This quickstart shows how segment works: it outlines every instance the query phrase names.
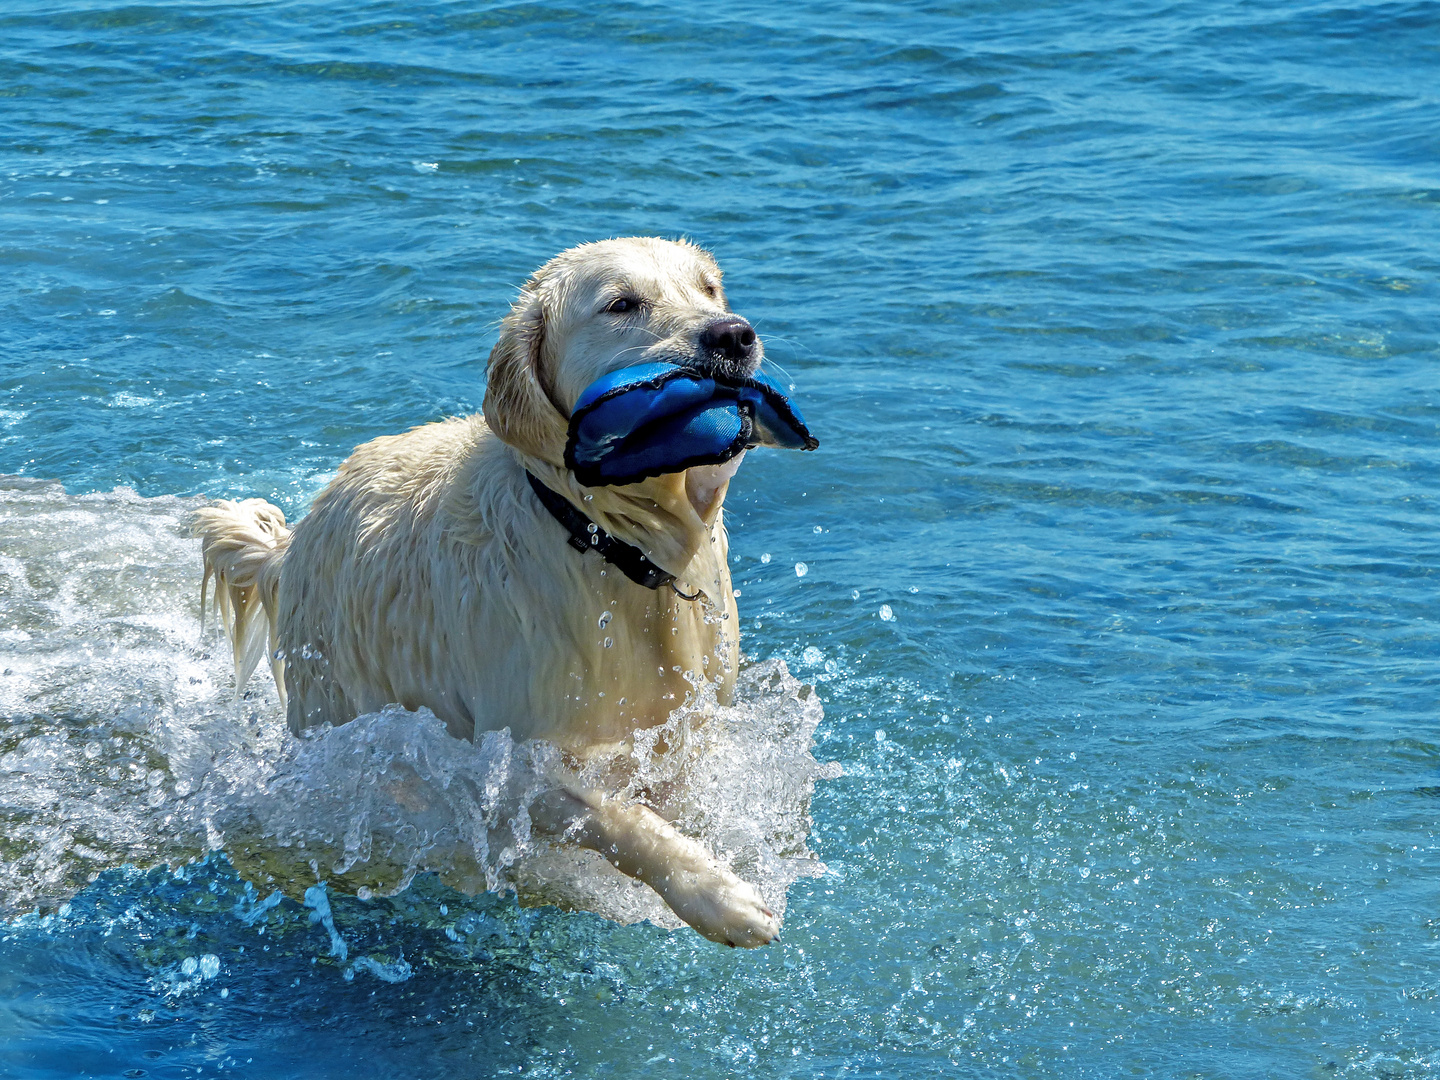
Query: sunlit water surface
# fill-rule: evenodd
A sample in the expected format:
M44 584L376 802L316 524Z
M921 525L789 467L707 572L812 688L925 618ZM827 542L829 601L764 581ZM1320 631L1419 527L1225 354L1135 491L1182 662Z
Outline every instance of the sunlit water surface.
M1435 513L1440 496L1440 6L1432 2L709 6L286 2L155 4L13 0L0 11L0 466L0 880L0 1071L9 1076L778 1076L1432 1076L1440 1074L1440 755ZM198 553L181 526L198 496L263 495L298 516L356 442L478 407L496 322L529 270L570 243L629 232L690 236L717 252L735 308L754 319L823 445L818 454L750 454L727 503L753 693L700 727L725 744L692 779L700 798L688 823L788 904L781 941L758 952L723 950L687 931L533 906L481 889L487 866L441 856L509 842L482 780L508 746L454 747L425 718L381 713L331 742L286 741L271 689L233 703L220 641L198 627ZM249 883L315 843L332 872L373 827L410 888L359 900L338 883L287 899ZM403 775L428 793L420 842L368 778ZM642 918L623 881L571 903ZM445 832L467 783L472 832ZM284 793L341 792L300 812Z

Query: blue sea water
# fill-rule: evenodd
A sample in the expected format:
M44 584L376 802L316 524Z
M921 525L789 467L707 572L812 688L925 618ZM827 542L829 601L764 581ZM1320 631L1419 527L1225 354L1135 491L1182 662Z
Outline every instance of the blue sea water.
M1440 635L1435 568L1440 548L1440 2L733 3L157 2L9 0L0 7L0 361L0 706L0 878L13 918L0 929L0 1073L9 1076L751 1076L1419 1077L1440 1075ZM814 753L846 773L816 786L810 844L829 869L792 886L782 940L758 952L721 950L695 935L462 894L425 875L398 897L264 910L223 855L167 869L168 840L136 828L123 803L180 797L173 725L196 722L210 670L170 641L199 581L175 496L266 496L297 516L358 441L478 407L497 322L528 272L572 243L624 233L691 237L716 252L733 306L753 320L823 445L817 454L752 453L727 501L747 654L785 659L825 705ZM89 804L111 846L53 824ZM92 776L65 748L125 755ZM334 934L367 963L341 963Z

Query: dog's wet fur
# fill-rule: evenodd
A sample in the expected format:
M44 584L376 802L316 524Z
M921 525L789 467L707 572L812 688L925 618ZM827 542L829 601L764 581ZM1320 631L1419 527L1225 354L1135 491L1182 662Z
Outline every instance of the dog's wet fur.
M358 446L293 531L279 509L259 499L219 502L195 515L205 565L236 652L237 686L242 687L267 649L292 731L344 722L392 703L433 710L457 739L507 727L516 740L548 739L580 763L614 755L636 730L662 724L700 678L728 700L738 659L738 617L729 573L722 504L740 458L619 487L582 488L562 464L569 414L582 391L598 377L624 367L661 360L734 375L755 372L764 350L749 323L729 310L715 259L691 243L628 237L583 245L557 255L525 282L490 356L484 414L434 423ZM552 791L529 808L540 831L598 851L623 872L652 886L681 918L710 939L736 946L760 946L775 937L779 924L758 893L649 807L576 782ZM527 471L612 535L641 549L694 600L637 585L595 553L577 551L528 485Z

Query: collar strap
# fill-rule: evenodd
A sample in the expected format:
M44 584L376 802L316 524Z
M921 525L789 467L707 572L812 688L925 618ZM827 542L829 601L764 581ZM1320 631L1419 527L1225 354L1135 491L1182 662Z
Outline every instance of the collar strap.
M673 590L675 578L655 565L640 549L609 534L577 509L567 500L546 486L527 470L527 478L539 501L569 534L568 543L579 552L594 550L636 583L653 590L669 585ZM688 599L695 599L676 590L676 594Z

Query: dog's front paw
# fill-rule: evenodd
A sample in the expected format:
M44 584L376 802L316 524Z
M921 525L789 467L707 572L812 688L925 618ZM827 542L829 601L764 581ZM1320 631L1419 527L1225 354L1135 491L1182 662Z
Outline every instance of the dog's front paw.
M672 869L658 885L657 891L676 914L706 938L726 945L751 948L762 946L775 938L779 930L778 920L753 886L717 864L711 863L707 866Z

